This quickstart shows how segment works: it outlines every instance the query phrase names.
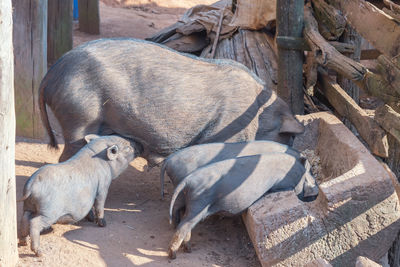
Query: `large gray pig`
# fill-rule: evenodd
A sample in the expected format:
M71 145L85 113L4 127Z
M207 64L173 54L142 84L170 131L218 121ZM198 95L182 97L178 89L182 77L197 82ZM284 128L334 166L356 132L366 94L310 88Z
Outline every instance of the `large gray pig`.
M223 160L239 157L275 152L287 153L299 159L301 156L299 152L291 148L286 145L271 141L251 141L247 142L227 143L212 143L193 146L179 150L165 159L161 168L160 178L161 190L161 196L163 199L164 193L164 176L166 171L174 186L178 185L182 179L190 173L203 166ZM182 207L182 210L175 210L173 214L173 221L175 226L180 222L180 215L183 210L184 205L180 204L176 206ZM176 201L180 203L184 201L183 197L181 194Z
M118 136L111 136L101 137L94 135L89 135L85 137L88 144L66 162L46 165L37 170L28 180L24 186L23 197L20 201L24 201L24 212L21 222L21 230L20 245L26 245L26 238L29 234L31 238L31 249L38 257L42 254L39 248L40 232L57 222L62 223L76 222L84 218L94 205L97 217L98 226L105 226L104 213L104 205L111 181L127 168L141 148L133 142Z
M268 88L251 72L245 66L230 60L207 60L179 53L163 46L144 41L132 39L101 39L84 44L68 52L53 65L41 83L39 100L42 119L50 138L50 146L57 147L56 139L50 125L46 108L46 104L52 109L62 128L66 145L59 161L64 161L70 157L84 145L83 137L90 133L104 135L115 133L137 140L144 146L143 156L148 160L150 166L160 163L168 155L182 148L196 144L216 142L233 142L251 140L271 140L287 144L293 135L304 131L304 127L294 118L287 104Z
M267 192L287 190L293 189L300 199L318 195L318 188L313 177L310 172L310 165L305 161L301 162L291 155L284 153L268 153L225 160L210 164L196 170L184 178L175 189L171 202L170 209L170 223L172 220L172 213L175 201L180 194L185 194L185 204L186 208L184 217L178 226L175 234L170 243L168 254L171 259L176 258L176 253L183 241L185 251L190 251L189 241L191 236L191 230L202 220L208 216L220 212L224 212L231 215L240 213L250 206Z

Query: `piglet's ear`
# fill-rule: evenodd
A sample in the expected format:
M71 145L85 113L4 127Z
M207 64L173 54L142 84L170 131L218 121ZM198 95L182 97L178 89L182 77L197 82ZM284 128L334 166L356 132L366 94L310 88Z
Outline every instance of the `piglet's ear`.
M113 145L107 149L107 158L110 160L115 160L117 158L118 152L119 150L117 145Z
M100 137L101 136L99 136L95 134L88 134L90 135L86 135L84 138L87 143L88 143L94 139L96 139Z
M299 134L304 132L304 126L293 117L283 116L282 118L282 122L279 133L288 133Z

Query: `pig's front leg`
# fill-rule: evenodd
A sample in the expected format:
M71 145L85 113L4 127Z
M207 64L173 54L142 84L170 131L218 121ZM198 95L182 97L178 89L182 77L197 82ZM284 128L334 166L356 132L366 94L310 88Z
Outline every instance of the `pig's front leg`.
M106 222L104 218L104 208L105 202L107 195L107 193L101 193L96 197L95 201L94 206L95 209L97 222L98 226L103 227L107 226L106 225Z

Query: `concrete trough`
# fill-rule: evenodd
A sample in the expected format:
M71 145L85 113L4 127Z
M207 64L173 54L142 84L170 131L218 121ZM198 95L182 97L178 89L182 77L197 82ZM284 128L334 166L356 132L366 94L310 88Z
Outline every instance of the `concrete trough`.
M293 192L281 192L269 194L253 204L243 216L249 234L262 266L303 266L316 259L324 259L334 266L355 266L357 256L365 256L375 261L379 261L389 249L400 228L400 220L399 200L394 187L394 177L377 161L357 138L334 116L325 112L297 117L306 125L306 132L295 139L294 147L299 150L311 149L320 157L323 176L325 177L320 185L320 192L318 197L315 201L306 203L299 200Z

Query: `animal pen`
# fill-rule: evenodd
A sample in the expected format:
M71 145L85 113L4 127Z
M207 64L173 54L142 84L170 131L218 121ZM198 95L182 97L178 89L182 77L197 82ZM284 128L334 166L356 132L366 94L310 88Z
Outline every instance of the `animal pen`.
M324 259L334 266L354 266L359 256L365 256L378 263L387 253L389 266L400 266L400 217L399 200L400 186L396 177L400 176L400 1L332 0L297 1L293 0L260 1L228 0L209 5L199 5L188 10L179 21L146 39L167 46L175 50L206 58L231 59L244 64L290 105L293 112L306 127L305 133L295 138L294 147L300 151L312 151L319 157L321 166L320 193L316 201L305 203L299 201L292 192L281 192L267 195L252 205L242 217L262 266L293 266L306 265L313 261L318 267ZM44 137L38 109L38 87L49 66L72 48L72 0L32 0L26 1L6 0L0 2L0 144L0 165L2 169L0 176L0 266L15 266L18 260L14 160L15 135L40 139ZM100 33L99 0L79 0L79 25L81 30L93 34Z

